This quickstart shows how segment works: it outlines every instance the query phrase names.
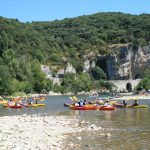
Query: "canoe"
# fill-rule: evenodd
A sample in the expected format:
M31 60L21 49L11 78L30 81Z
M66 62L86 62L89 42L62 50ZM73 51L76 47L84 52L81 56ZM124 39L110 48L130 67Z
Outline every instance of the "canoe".
M115 107L111 106L102 106L98 109L101 110L105 110L110 111L115 110Z
M77 110L98 110L99 108L99 106L90 105L78 106L74 106L73 105L69 106L70 109Z
M126 106L129 108L148 108L148 106L146 105L140 105L136 106Z
M45 106L45 104L33 104L29 105L23 105L26 107L34 107Z

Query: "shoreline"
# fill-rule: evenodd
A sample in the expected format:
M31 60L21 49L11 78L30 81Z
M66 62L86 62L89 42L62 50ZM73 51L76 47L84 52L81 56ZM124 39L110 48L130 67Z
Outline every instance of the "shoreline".
M113 99L110 100L133 100L131 99L136 100L150 100L150 95L127 95L129 96L125 96L117 97Z
M17 149L22 150L26 149L27 150L31 149L33 150L37 149L48 150L48 149L55 150L60 150L64 147L63 143L68 134L71 133L81 132L82 130L78 125L78 120L76 117L62 116L47 116L31 115L23 114L25 115L17 116L4 116L0 117L0 126L1 130L0 139L1 143L0 144L0 149L3 150L9 149L10 150Z
M30 150L34 150L38 149L47 150L49 149L54 150L59 150L66 149L66 148L71 145L65 141L69 135L78 133L83 131L87 131L87 132L91 131L102 130L102 127L98 127L95 125L85 122L80 122L78 117L76 116L49 116L31 115L23 114L25 115L15 116L4 116L0 117L0 129L1 127L0 134L0 149L3 150L9 149L10 150L25 150L23 149ZM85 124L82 127L81 124Z
M109 133L103 133L105 129L101 127L94 124L90 124L90 122L81 121L77 116L57 116L59 115L49 116L31 115L23 114L25 115L15 116L1 116L0 119L0 150L53 150L65 150L69 148L73 148L76 149L76 145L73 144L75 143L67 142L67 140L71 135L75 135L82 132L95 132L100 131L100 135L102 136L106 136L106 137L111 134ZM77 136L77 140L80 141L81 139L82 138Z

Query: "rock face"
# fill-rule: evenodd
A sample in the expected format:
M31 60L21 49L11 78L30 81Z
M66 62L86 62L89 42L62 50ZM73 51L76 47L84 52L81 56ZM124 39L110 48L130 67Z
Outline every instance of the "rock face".
M68 63L65 68L65 71L63 72L72 73L76 73L76 71L74 67L73 68L72 64Z
M96 64L95 60L91 60L87 59L84 61L83 73L84 72L88 73L89 72L91 68L96 66Z
M110 50L111 54L109 55L101 55L95 56L92 58L86 57L84 62L83 71L84 72L89 73L89 72L91 68L96 66L100 66L107 75L107 78L110 80L121 80L136 79L141 78L144 71L149 65L150 67L150 46L142 47L140 47L136 50L132 48L129 44L120 44L118 45L114 45L110 47ZM67 63L65 67L60 69L58 72L56 77L58 78L62 78L65 73L76 73L76 69L71 65L73 64ZM53 80L52 73L48 66L41 65L41 69L45 74L46 72L47 78L48 78ZM58 83L60 82L59 80Z
M150 46L143 47L139 47L136 51L132 49L133 48L128 45L127 44L125 45L121 45L111 49L112 51L116 51L115 55L103 56L98 56L97 59L97 63L96 65L100 66L104 71L106 73L109 80L123 80L132 79L136 79L141 77L145 69L149 66L150 66Z
M142 74L146 68L150 66L150 46L146 46L148 47L140 48L139 48L137 52L133 58L134 58L133 66L131 72L132 70L133 78L135 78L142 75Z
M143 47L139 47L136 51L131 48L130 49L128 45L126 48L126 53L125 57L122 58L120 62L121 62L120 66L118 70L119 74L120 76L124 76L127 79L135 79L140 78L147 67L150 66L150 46ZM123 71L121 72L119 72L122 68Z
M50 66L42 65L41 66L41 70L45 73L47 78L51 78L52 76L52 72L49 67Z

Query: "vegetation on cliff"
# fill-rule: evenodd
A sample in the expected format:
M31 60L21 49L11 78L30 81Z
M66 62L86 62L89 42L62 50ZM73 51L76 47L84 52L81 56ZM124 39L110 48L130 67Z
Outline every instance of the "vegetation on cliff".
M109 46L113 44L130 43L130 44L136 52L138 46L148 45L150 37L150 14L133 15L120 13L99 13L92 15L79 17L71 19L65 19L60 21L56 20L51 22L42 22L22 23L15 19L9 19L0 17L0 94L11 94L17 91L30 92L40 92L43 88L48 91L53 89L64 92L70 90L74 91L83 90L89 90L95 87L94 83L96 84L105 85L103 81L98 81L100 76L96 76L91 73L87 74L83 74L83 64L85 56L89 59L93 59L94 55L88 55L90 51L96 55L100 54L107 55L115 53L115 51L112 51ZM65 75L61 86L53 86L50 80L46 80L44 73L40 69L40 64L44 64L50 66L57 66L60 68L64 66L69 61L77 71L77 75ZM102 73L102 79L104 79L104 73Z
M140 91L144 89L146 90L150 90L150 67L146 69L143 75L143 78L139 83L137 87L137 90Z

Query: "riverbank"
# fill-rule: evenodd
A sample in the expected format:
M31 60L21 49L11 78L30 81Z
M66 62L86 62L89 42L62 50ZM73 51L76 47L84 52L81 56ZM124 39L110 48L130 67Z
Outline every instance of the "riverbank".
M67 134L76 132L80 132L82 130L81 128L77 126L78 122L78 118L77 120L76 117L54 116L44 116L32 115L28 115L24 114L26 115L16 116L6 116L0 117L0 149L3 150L12 150L16 149L21 150L27 150L31 149L33 150L37 149L48 150L48 149L55 150L63 149L63 142L64 138L66 138Z
M114 98L113 100L133 100L131 99L136 100L134 99L139 100L150 100L150 95L129 95L127 96L122 96Z
M105 130L101 127L99 127L94 124L90 124L90 122L80 121L78 117L74 116L49 116L31 115L23 114L25 115L11 116L4 116L0 117L0 150L31 150L64 150L70 148L68 147L76 148L74 144L72 143L66 143L65 139L67 139L70 135L74 135L79 133L83 131L86 132L93 132L98 131L102 132ZM101 135L110 136L110 133L106 133L106 135L102 133L101 134ZM77 140L81 141L81 137L77 137Z

